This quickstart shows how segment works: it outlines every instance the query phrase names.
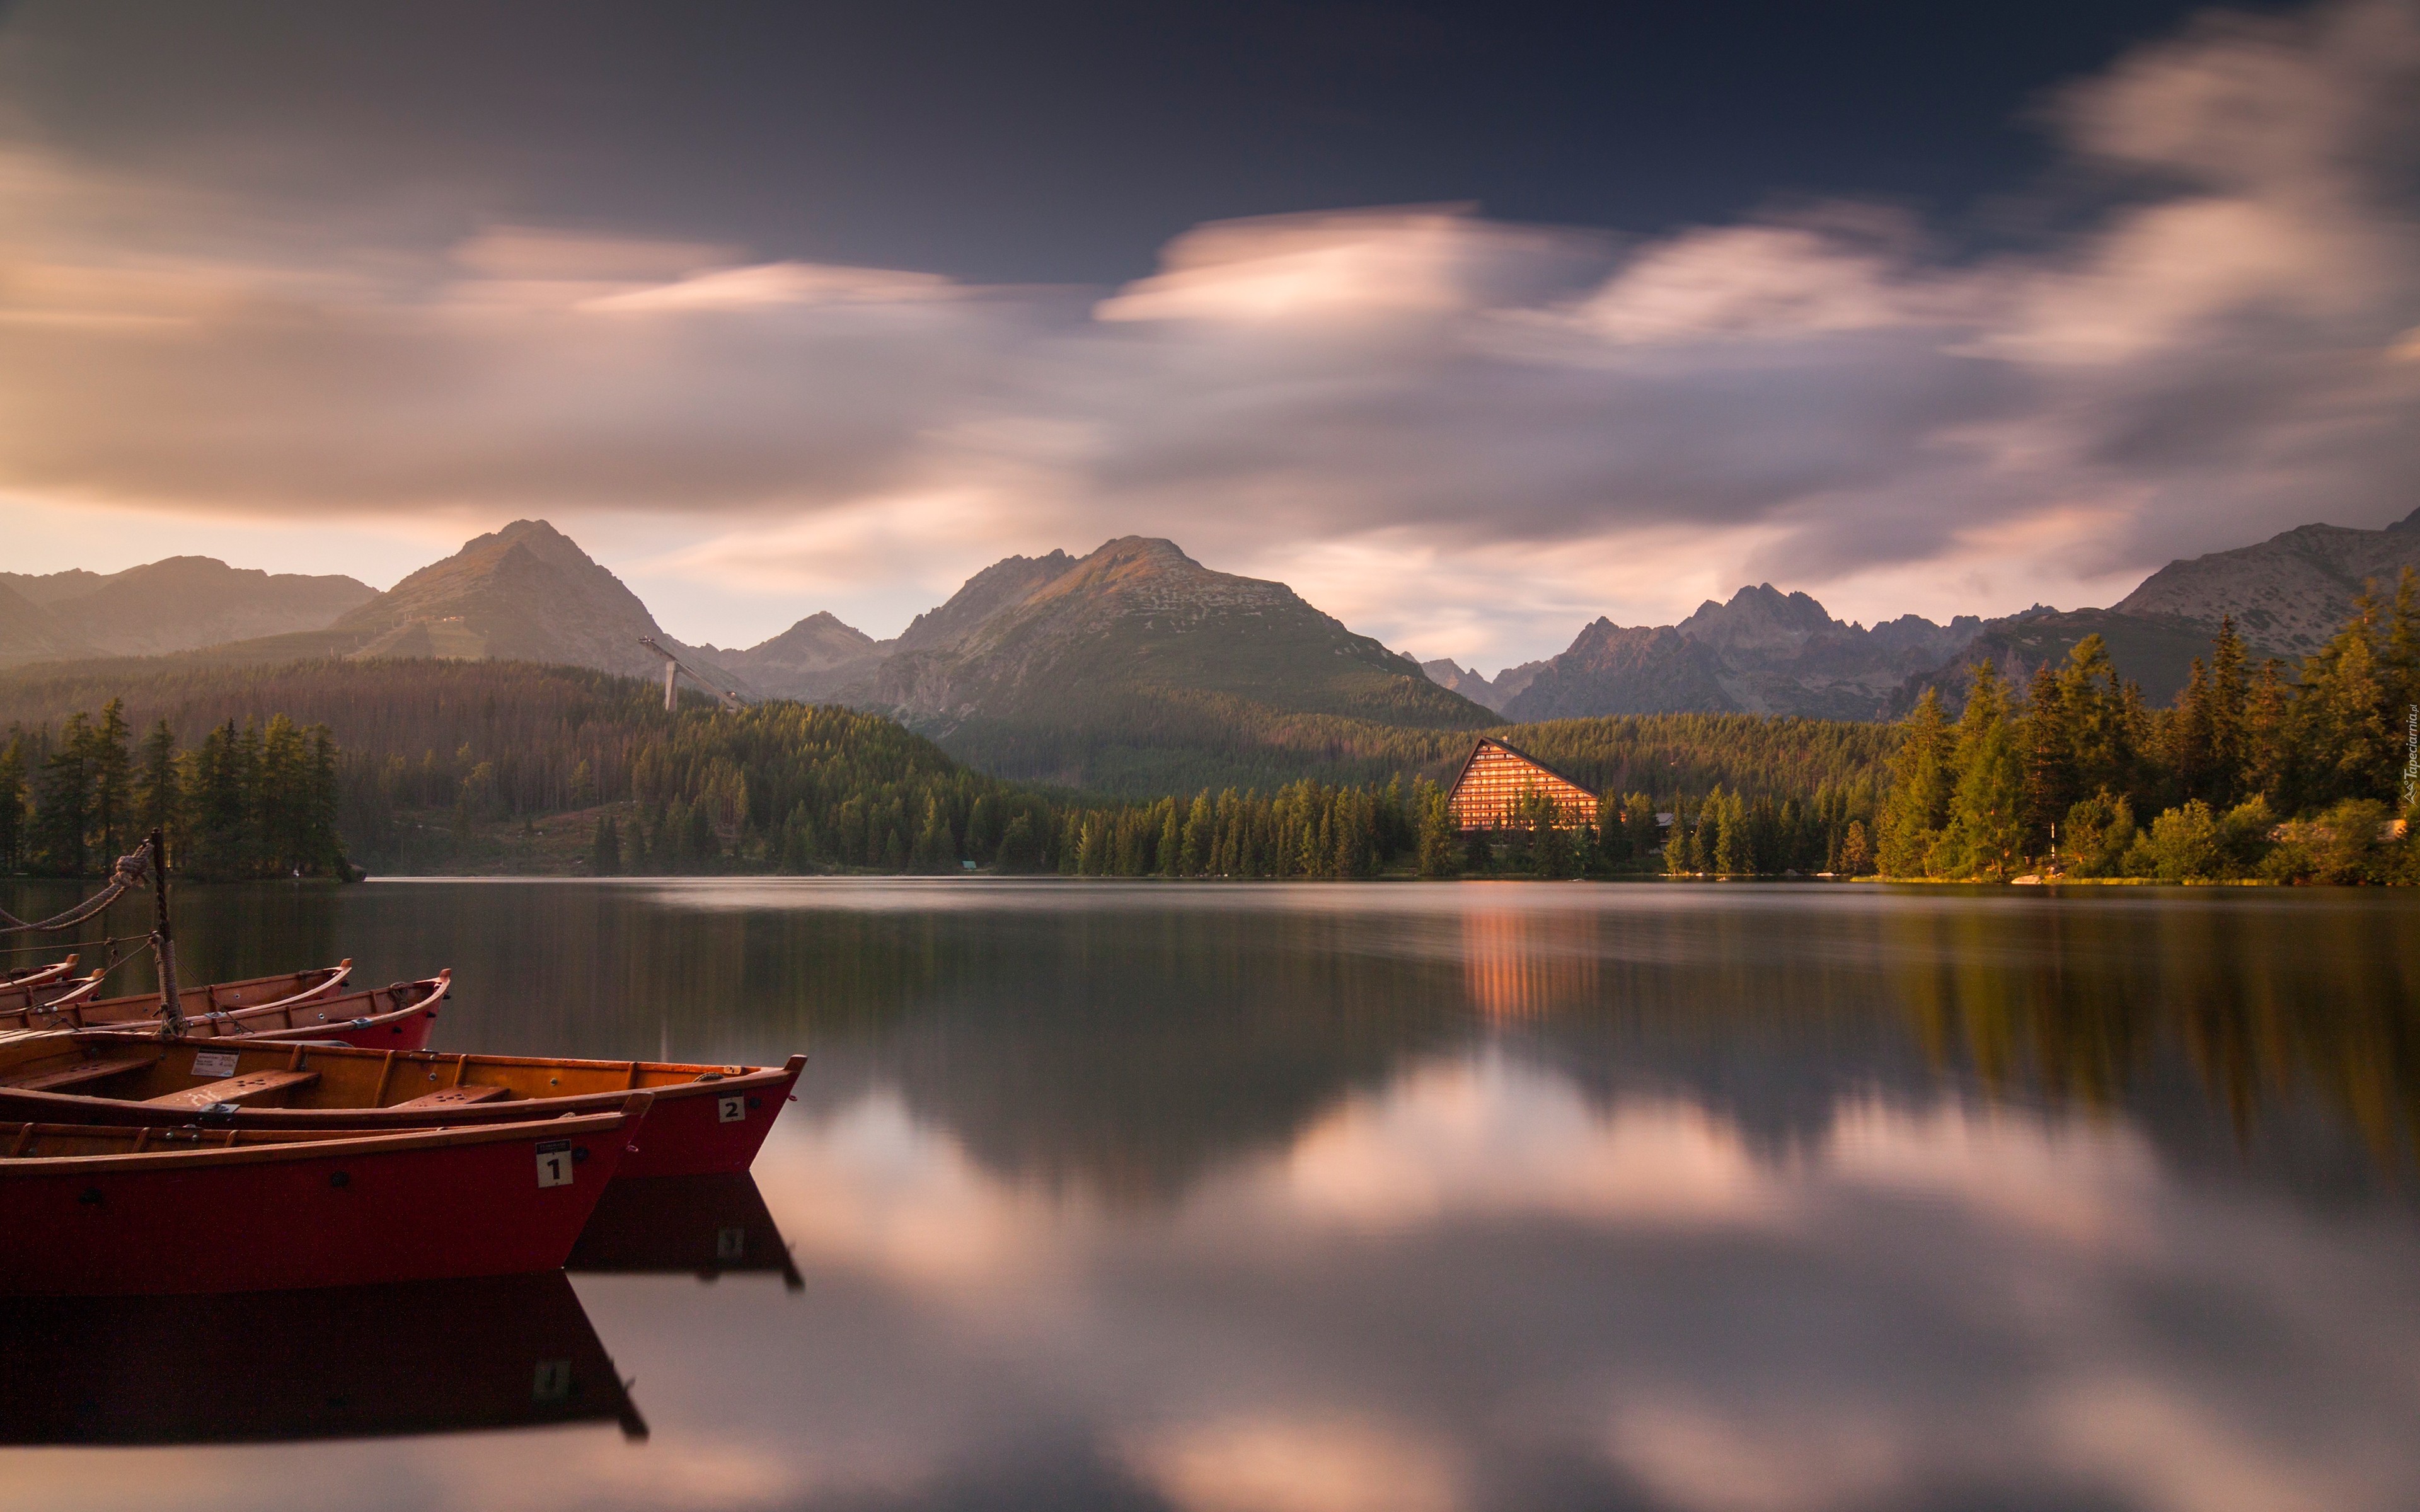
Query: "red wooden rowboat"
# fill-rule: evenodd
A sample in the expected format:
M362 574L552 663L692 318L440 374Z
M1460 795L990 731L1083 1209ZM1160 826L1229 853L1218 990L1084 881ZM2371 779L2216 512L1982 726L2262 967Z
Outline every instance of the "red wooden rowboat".
M620 1111L542 1121L370 1134L0 1124L0 1294L85 1296L283 1289L514 1273L560 1268L645 1116L650 1094L631 1093Z
M648 1432L564 1273L543 1272L510 1276L198 1297L18 1298L0 1310L0 1445L159 1445L278 1442L618 1422L626 1438L644 1439Z
M747 1170L801 1073L805 1056L774 1067L368 1051L296 1043L279 1035L199 1042L88 1032L0 1045L0 1119L167 1127L201 1120L211 1128L396 1130L542 1119L611 1110L633 1088L656 1094L646 1138L620 1167L623 1179L692 1176Z
M249 1039L275 1042L324 1041L380 1049L411 1050L425 1046L440 1004L450 991L450 969L418 981L331 995L317 991L255 1007L214 1011L189 1018L184 1030L188 1039ZM104 1042L122 1043L134 1034L151 1039L163 1026L163 1021L153 1016L105 1022L92 1031L112 1037ZM23 1016L30 1030L74 1027L72 1008L63 1014L47 1008ZM0 1035L14 1027L8 1015L0 1015Z
M0 1012L11 1012L33 1007L82 987L85 995L97 990L101 973L98 971L84 979L70 978L68 974L79 958L71 954L64 960L43 967L23 969L0 978Z
M13 1006L0 999L0 1030L84 1027L143 1022L160 1016L161 1001L159 993L96 998L100 974L58 991L34 990L34 1000ZM334 966L181 989L178 996L188 1020L264 1008L298 1008L336 993L349 977L352 963L348 959Z
M80 957L70 954L57 962L39 965L11 967L0 971L0 987L18 989L40 986L63 978L72 967Z

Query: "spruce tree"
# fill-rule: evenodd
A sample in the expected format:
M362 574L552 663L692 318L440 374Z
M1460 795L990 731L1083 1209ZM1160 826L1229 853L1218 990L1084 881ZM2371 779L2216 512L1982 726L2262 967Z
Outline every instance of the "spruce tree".
M2122 785L2131 778L2133 749L2122 686L2101 635L2088 635L2071 651L2068 664L2060 672L2060 696L2072 743L2071 766L2075 791L2084 792Z
M1886 876L1922 875L1947 815L1953 781L1949 767L1954 737L1943 715L1936 688L1928 687L1902 725L1901 741L1891 764L1892 783L1880 817L1879 866Z
M12 736L5 748L0 748L0 876L23 870L26 859L27 789L23 738Z
M2242 754L2238 772L2238 791L2268 797L2273 803L2285 803L2298 782L2294 742L2294 687L2287 681L2284 662L2274 657L2265 660L2253 682L2246 702L2242 737Z
M2380 799L2394 792L2403 751L2401 710L2390 712L2379 657L2381 636L2375 601L2366 590L2356 597L2354 614L2329 642L2304 664L2295 731L2296 741L2311 755L2303 803L2310 808L2349 799Z
M1156 854L1156 871L1164 876L1176 877L1184 874L1182 823L1176 799L1171 797L1162 800L1159 837Z
M92 731L87 716L80 710L68 717L56 746L42 763L31 830L34 871L55 876L83 876L89 871L88 837L91 831Z
M138 754L134 793L135 825L144 834L155 828L170 833L173 846L181 824L179 802L181 795L175 733L165 719L160 719L145 738Z
M2004 881L2024 857L2025 826L2024 768L2009 717L2004 687L1990 662L1975 664L1966 705L1957 727L1952 757L1954 789L1947 824L1936 851L1934 871L1950 875L1989 875Z
M2250 690L2247 651L2230 614L2224 616L2212 646L2206 719L2209 733L2210 768L2204 796L2221 811L2232 807L2242 791L2241 781L2245 760L2246 726Z
M590 862L591 875L605 876L616 874L621 871L620 842L618 829L611 813L599 815L592 840Z
M91 729L87 754L91 800L90 840L97 870L106 870L116 857L132 849L134 810L132 764L122 699L112 698L103 709L100 722Z

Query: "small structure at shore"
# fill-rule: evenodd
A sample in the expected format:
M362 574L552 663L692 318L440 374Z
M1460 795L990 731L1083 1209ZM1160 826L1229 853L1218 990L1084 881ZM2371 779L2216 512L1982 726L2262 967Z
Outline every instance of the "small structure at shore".
M1576 828L1595 824L1599 798L1581 784L1499 740L1483 736L1462 766L1450 794L1449 806L1458 828L1464 832L1504 828L1517 822L1525 800L1535 795L1553 803L1557 828Z

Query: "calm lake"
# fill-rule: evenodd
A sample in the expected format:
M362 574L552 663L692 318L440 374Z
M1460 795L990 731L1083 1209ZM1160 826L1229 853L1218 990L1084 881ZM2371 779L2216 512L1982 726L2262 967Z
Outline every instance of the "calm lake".
M812 1054L799 1095L746 1182L679 1192L592 1229L569 1278L263 1308L196 1298L14 1324L0 1441L48 1446L0 1449L0 1508L1181 1508L1195 1512L1595 1507L1816 1512L1838 1508L2412 1509L2420 1493L2420 896L2384 891L2096 889L2074 895L1803 885L1274 885L739 881L450 882L186 889L178 904L185 973L200 980L354 958L361 985L456 968L437 1048L752 1062ZM13 909L77 890L0 884Z

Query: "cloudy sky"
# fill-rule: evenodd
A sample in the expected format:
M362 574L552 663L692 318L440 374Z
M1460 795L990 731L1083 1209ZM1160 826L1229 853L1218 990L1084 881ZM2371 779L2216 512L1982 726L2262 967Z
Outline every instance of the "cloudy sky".
M1134 7L343 6L66 0L0 8L0 566L116 568L179 550L387 583L481 530L535 514L574 533L687 639L747 644L821 607L885 635L994 558L1160 533L1217 568L1275 578L1399 649L1495 666L1559 649L1586 619L1658 624L1752 580L1812 592L1844 618L2111 602L2159 563L2315 520L2376 527L2420 503L2420 0L2213 11L2143 0L1977 8L1886 3L1432 7L1291 3Z

